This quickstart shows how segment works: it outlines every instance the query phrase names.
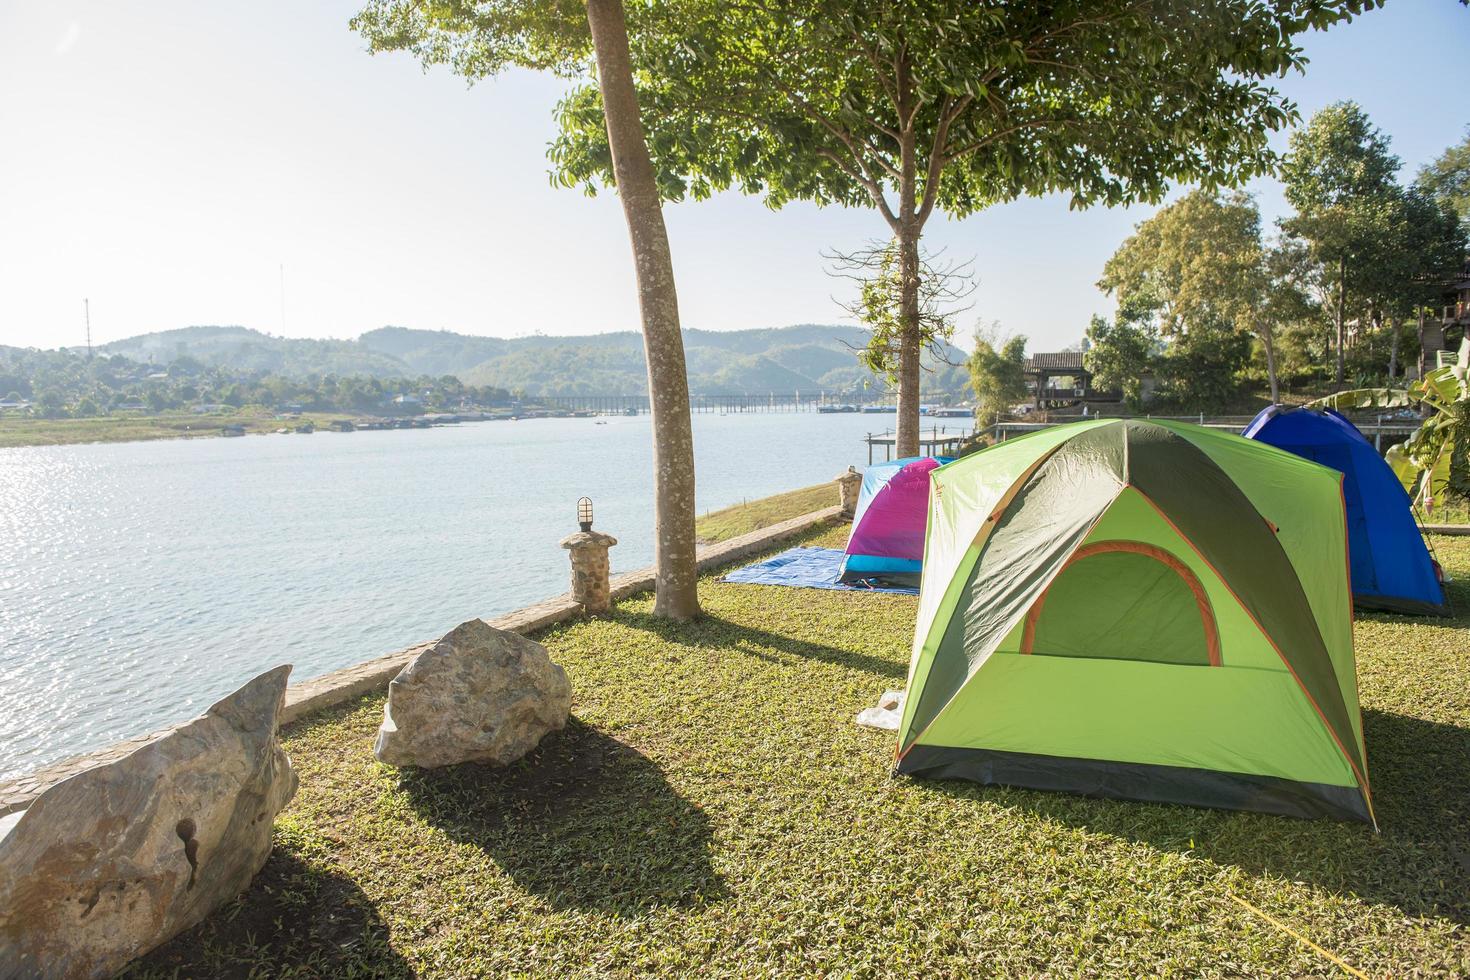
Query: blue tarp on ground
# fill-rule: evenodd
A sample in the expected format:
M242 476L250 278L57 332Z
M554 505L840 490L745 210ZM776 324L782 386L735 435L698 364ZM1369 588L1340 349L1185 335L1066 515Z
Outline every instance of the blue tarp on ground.
M884 592L917 595L918 588L871 587L861 583L847 584L837 581L845 554L844 550L812 547L796 547L768 560L741 568L723 576L723 581L737 583L787 586L852 591Z

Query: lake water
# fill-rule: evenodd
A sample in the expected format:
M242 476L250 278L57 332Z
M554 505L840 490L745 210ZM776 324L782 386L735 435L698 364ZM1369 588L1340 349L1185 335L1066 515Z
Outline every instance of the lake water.
M188 718L268 666L291 662L298 681L439 636L467 618L494 616L566 590L569 563L557 540L575 529L575 501L585 493L596 503L596 527L620 539L612 554L614 573L651 564L651 422L645 417L474 423L426 430L295 435L0 450L0 778ZM703 511L831 479L848 464L865 464L864 432L892 429L892 415L696 414L698 506Z

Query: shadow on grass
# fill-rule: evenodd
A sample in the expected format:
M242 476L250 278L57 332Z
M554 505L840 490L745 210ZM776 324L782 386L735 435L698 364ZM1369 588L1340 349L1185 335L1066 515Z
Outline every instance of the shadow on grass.
M730 621L708 613L691 622L676 622L649 614L616 610L612 615L616 622L653 635L666 642L698 647L716 646L772 663L780 663L780 658L772 655L771 651L806 660L859 670L901 681L907 677L907 663L850 650L812 642Z
M509 767L467 764L434 770L403 770L399 782L417 812L454 839L481 847L518 885L556 907L593 910L631 918L652 907L696 905L720 899L727 893L710 860L711 836L707 816L673 790L656 764L634 749L572 718L564 730L548 735L532 753Z
M209 918L134 962L121 976L129 978L254 978L270 976L400 978L416 976L410 967L389 945L389 931L362 890L346 875L310 864L278 845L247 891L234 902L216 911Z
M1470 734L1470 729L1365 709L1364 722L1379 834L1364 824L1086 798L1068 794L935 781L932 785L952 795L989 800L1072 826L1191 855L1257 875L1303 881L1330 891L1353 894L1368 902L1393 905L1408 915L1445 918L1470 925Z

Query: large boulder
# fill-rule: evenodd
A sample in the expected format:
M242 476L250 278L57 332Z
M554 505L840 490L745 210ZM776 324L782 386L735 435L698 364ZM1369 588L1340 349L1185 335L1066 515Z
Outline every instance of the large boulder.
M132 959L195 924L245 890L270 853L273 816L293 797L298 780L277 740L277 724L290 668L284 665L259 676L191 722L179 726L121 758L70 777L44 791L27 809L0 820L0 977L100 977L113 975Z
M552 662L544 646L512 632L497 629L478 619L462 624L412 659L389 685L389 694L374 751L379 760L393 765L431 768L472 761L506 765L526 755L547 733L564 727L570 710L571 688L564 669Z

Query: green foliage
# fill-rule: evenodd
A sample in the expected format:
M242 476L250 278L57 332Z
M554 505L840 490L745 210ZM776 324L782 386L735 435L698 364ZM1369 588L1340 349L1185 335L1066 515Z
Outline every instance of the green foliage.
M1345 219L1351 218L1355 210L1391 192L1401 163L1390 151L1388 137L1375 127L1358 104L1347 100L1329 105L1314 115L1306 126L1291 133L1289 152L1280 169L1286 199L1299 214L1309 219L1336 211Z
M1286 195L1298 212L1282 223L1283 239L1269 246L1263 242L1257 205L1245 194L1196 189L1141 224L1108 261L1098 286L1117 296L1119 321L1149 323L1168 345L1159 366L1162 394L1190 411L1209 410L1228 402L1240 379L1240 345L1222 336L1232 332L1257 340L1246 348L1270 382L1273 398L1278 398L1278 379L1313 378L1335 352L1338 377L1371 384L1413 354L1417 341L1406 336L1404 321L1436 298L1440 283L1460 269L1466 242L1452 212L1420 191L1401 189L1394 178L1400 163L1389 151L1389 143L1357 105L1344 102L1327 107L1291 137L1291 152L1282 168ZM1357 319L1352 348L1348 349L1345 324Z
M537 335L509 339L390 327L371 331L352 341L323 341L274 337L238 328L195 327L144 335L107 345L89 368L81 354L0 349L0 387L30 398L29 378L56 374L69 402L100 384L93 398L105 408L116 393L124 403L142 399L145 384L160 384L168 393L168 408L207 402L234 406L296 403L339 412L378 413L385 399L402 391L443 390L435 404L454 405L460 399L449 378L475 392L469 400L496 405L513 389L529 397L647 394L647 379L641 335L631 331L570 337ZM882 381L856 361L851 351L869 342L868 332L854 326L805 324L787 327L729 331L684 330L689 384L694 395L828 393L865 401L882 393ZM944 341L926 356L925 396L944 401L966 391L965 354ZM147 382L152 373L167 373L167 381Z
M975 350L969 360L970 385L975 395L975 412L979 426L988 426L1007 416L1012 406L1026 396L1025 371L1027 337L1018 335L1001 341L996 329L976 331Z
M1343 391L1314 402L1314 406L1338 408L1399 408L1417 404L1429 413L1420 427L1404 443L1391 447L1386 457L1417 504L1428 512L1447 498L1470 499L1470 336L1462 341L1455 364L1431 371L1421 380L1411 383L1407 389L1372 388Z
M1240 192L1222 198L1213 191L1195 190L1140 224L1107 262L1098 287L1117 296L1120 317L1125 320L1149 320L1165 338L1206 330L1256 331L1263 319L1269 284L1260 234L1259 214L1252 198Z
M633 41L645 125L662 195L702 199L731 186L763 198L774 208L796 200L877 209L906 256L896 344L910 367L921 340L912 266L922 231L936 209L959 218L1022 196L1064 192L1075 207L1159 199L1174 182L1194 180L1234 184L1269 171L1274 159L1267 137L1295 120L1295 108L1267 82L1304 64L1295 35L1349 18L1381 0L1221 0L1203 5L1161 0L986 4L957 0L897 4L880 0L686 0L641 4ZM609 147L595 84L575 87L559 107L560 133L550 151L560 182L593 190L611 180ZM899 402L918 409L914 376L903 372ZM900 420L900 434L917 432L915 417Z
M39 389L39 393L36 399L36 407L43 418L62 418L67 416L66 405L66 397L64 392L54 387L44 387Z
M914 173L923 217L932 203L958 217L1019 196L1062 191L1078 206L1158 199L1171 183L1199 179L1233 183L1267 172L1273 159L1266 136L1292 122L1295 108L1266 81L1304 64L1293 37L1310 28L1323 28L1379 4L1373 0L1291 0L1271 5L1231 0L1203 6L1158 0L1053 5L950 2L895 4L869 0L783 0L762 4L691 0L640 5L632 39L649 139L667 196L701 198L733 185L778 207L794 200L880 208L894 223L904 219L903 207L880 201ZM591 187L609 181L608 155L595 86L583 85L568 95L559 112L562 131L551 152L562 182Z
M350 21L350 26L368 41L372 52L408 51L426 67L443 65L470 81L482 80L512 68L547 70L568 78L589 72L591 43L584 4L578 0L545 0L533 4L515 0L370 0Z
M1272 276L1273 258L1262 245L1259 214L1254 201L1242 192L1225 195L1203 189L1194 191L1143 221L1107 262L1099 287L1118 297L1118 321L1145 325L1142 334L1122 326L1103 326L1105 387L1121 387L1134 411L1139 404L1138 375L1155 333L1166 343L1159 365L1162 394L1189 411L1211 411L1224 406L1239 387L1235 375L1248 363L1252 336L1259 339L1267 356L1267 372L1275 392L1274 344L1280 321L1300 307L1289 279Z
M1394 323L1435 298L1439 281L1460 271L1467 239L1448 198L1442 198L1420 188L1405 190L1396 182L1400 161L1390 153L1388 138L1373 126L1359 105L1341 101L1318 112L1306 127L1292 135L1290 151L1281 170L1286 198L1297 213L1280 223L1290 245L1304 253L1319 305L1336 332L1337 377L1346 374L1343 322L1359 311L1365 324Z
M1250 358L1250 338L1245 334L1216 330L1201 330L1175 338L1156 362L1160 394L1168 401L1189 412L1222 412L1240 390L1238 375Z
M1465 138L1459 143L1449 148L1433 162L1422 167L1417 176L1415 186L1422 194L1447 207L1457 215L1466 234L1470 234L1470 127Z
M1275 159L1267 138L1296 119L1295 108L1269 82L1305 64L1295 36L1348 19L1382 0L1222 0L1202 5L1163 0L1111 0L1056 4L978 4L965 0L894 4L883 0L646 0L625 4L643 123L660 194L666 199L703 198L731 186L762 197L774 208L796 200L877 208L906 258L894 331L887 295L863 297L877 325L867 367L891 374L895 347L910 368L924 340L913 262L925 223L937 208L958 217L1025 195L1066 192L1075 207L1159 199L1172 184L1191 180L1235 184L1269 171ZM515 66L555 70L576 81L556 111L560 131L550 150L558 182L588 190L613 183L612 158L598 84L589 71L581 5L568 0L535 6L505 0L371 0L352 22L375 51L410 50L424 65L445 64L472 81ZM899 401L917 409L914 373L902 371ZM885 295L893 283L874 283Z
M124 356L135 362L156 364L171 375L191 376L208 367L225 367L240 373L273 374L297 378L319 375L367 375L381 377L398 377L437 373L432 366L420 366L376 348L368 339L382 331L374 331L357 341L276 337L240 326L195 326L140 335L99 347L100 352Z
M407 391L422 398L419 410L453 411L466 404L485 407L508 404L508 391L492 386L465 386L456 377L382 377L315 375L291 377L255 370L209 365L183 354L163 371L156 364L139 362L116 353L93 357L71 350L46 351L0 348L0 376L9 380L17 391L31 392L36 412L44 418L93 418L116 412L145 411L156 414L193 408L200 405L255 406L277 411L293 405L309 411L376 414L402 414L402 409L391 404L394 396ZM146 337L110 346L146 343ZM257 363L253 355L246 354L246 363Z
M1084 365L1092 375L1094 387L1103 390L1116 390L1122 393L1125 405L1135 413L1141 411L1144 403L1143 377L1152 370L1157 342L1154 332L1146 325L1117 318L1112 322L1094 314L1087 332L1088 347L1084 354Z
M869 341L858 354L859 361L873 374L882 376L892 383L897 383L897 354L902 334L897 250L888 247L883 252L880 266L874 276L862 284L856 305L860 319L870 332Z
M1389 152L1389 142L1354 102L1338 102L1316 113L1305 128L1292 133L1289 152L1280 170L1287 201L1297 210L1294 216L1281 222L1282 231L1308 264L1321 308L1336 331L1337 376L1341 379L1345 371L1342 326L1353 308L1360 308L1375 287L1374 272L1399 193L1395 175L1401 162Z

